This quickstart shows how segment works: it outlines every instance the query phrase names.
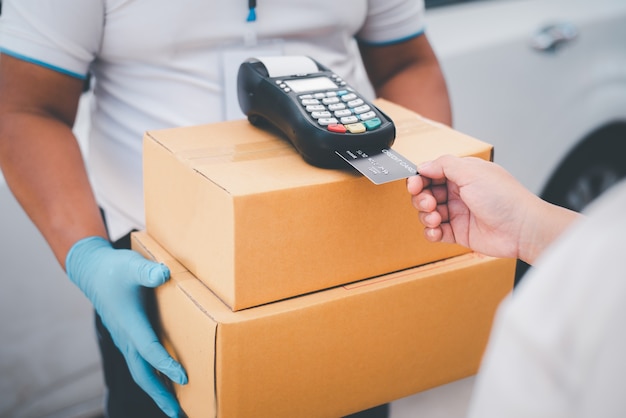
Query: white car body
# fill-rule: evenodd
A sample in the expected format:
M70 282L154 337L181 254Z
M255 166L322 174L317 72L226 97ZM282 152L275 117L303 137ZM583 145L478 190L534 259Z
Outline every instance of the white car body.
M555 174L566 169L567 176L580 174L576 182L562 187L572 191L580 207L623 174L612 165L588 167L576 160L573 166L580 169L578 174L568 166L568 158L589 137L596 148L609 147L599 154L621 161L625 169L626 113L626 0L484 0L461 2L452 0L447 5L427 9L427 34L442 64L452 100L455 128L494 145L496 162L504 166L535 193L542 194ZM0 417L89 417L101 412L104 392L98 352L92 322L92 310L86 299L67 279L40 235L20 208L0 176L0 263L4 279L0 293ZM471 393L472 377L392 403L391 418L420 417L463 417ZM538 51L531 44L550 41L545 35L535 38L544 26L567 23L563 36L573 36L552 50ZM594 132L607 125L616 126L611 136L621 138L621 148L615 149ZM598 169L601 184L599 189L589 183ZM78 120L77 133L83 128Z
M435 8L428 10L427 33L441 61L451 96L455 128L494 145L496 162L504 166L535 193L540 194L571 153L596 130L611 124L621 124L621 138L626 139L626 2L619 0L482 0ZM574 38L553 50L539 51L532 46L541 30L548 25L566 25L575 31Z

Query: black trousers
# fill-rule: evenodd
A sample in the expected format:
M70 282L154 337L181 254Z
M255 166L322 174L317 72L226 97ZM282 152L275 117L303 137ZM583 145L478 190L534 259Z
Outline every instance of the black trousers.
M95 326L102 360L105 382L107 387L106 416L110 418L166 418L167 416L158 408L154 402L134 381L126 364L124 357L115 345L108 331L102 323L100 318L96 313L95 320ZM350 415L349 418L387 418L389 414L389 405L385 404L380 406ZM113 247L119 249L130 249L130 233L113 243ZM148 312L149 316L153 315L154 307L147 306L153 312Z

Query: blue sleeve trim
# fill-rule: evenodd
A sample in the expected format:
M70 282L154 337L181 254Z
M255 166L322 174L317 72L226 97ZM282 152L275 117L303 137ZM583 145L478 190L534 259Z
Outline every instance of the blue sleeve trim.
M357 39L358 42L364 45L373 46L386 46L398 44L402 43L411 39L417 38L425 33L423 29L415 33L398 39L388 41L380 42L376 42L366 41L361 39Z
M24 55L2 48L0 48L0 53L12 56L12 57L28 62L50 69L60 73L68 75L82 80L86 79L86 75L70 71L60 67L55 66L39 60L34 59Z

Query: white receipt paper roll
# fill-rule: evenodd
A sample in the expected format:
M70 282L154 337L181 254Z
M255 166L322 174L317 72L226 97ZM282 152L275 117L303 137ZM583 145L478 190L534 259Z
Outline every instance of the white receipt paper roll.
M319 70L315 62L307 56L267 56L263 57L253 57L262 63L266 68L270 77L278 77L308 74L318 72Z

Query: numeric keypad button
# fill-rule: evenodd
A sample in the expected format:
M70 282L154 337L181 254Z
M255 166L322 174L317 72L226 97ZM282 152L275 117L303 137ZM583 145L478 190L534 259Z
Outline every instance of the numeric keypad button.
M334 112L334 116L339 118L348 116L352 115L352 111L349 109L342 109L344 110L339 110Z
M347 103L348 106L352 108L355 108L364 105L364 101L362 99L358 98L359 99L352 100Z
M366 105L361 105L353 108L354 113L358 115L359 114L367 112L371 110L370 106Z
M326 111L326 110L325 106L321 105L310 105L306 106L306 110L310 113L316 111Z
M311 112L311 116L316 119L323 118L328 118L332 117L332 116L331 112L327 111L314 111L316 112Z
M342 117L340 120L342 124L351 124L359 122L359 118L355 116L349 116L345 117Z
M342 96L341 97L342 101L347 102L357 99L358 97L356 94L352 93L348 93Z
M334 118L320 118L319 120L318 118L318 123L323 126L326 126L332 124L337 124L338 122L338 120Z
M337 104L332 104L328 105L328 110L332 111L336 111L346 109L346 105L343 103L335 103Z
M359 119L363 121L375 118L376 116L376 114L372 111L364 113L363 113L359 115Z
M320 104L320 101L316 99L303 99L302 98L301 103L303 106L316 105Z

